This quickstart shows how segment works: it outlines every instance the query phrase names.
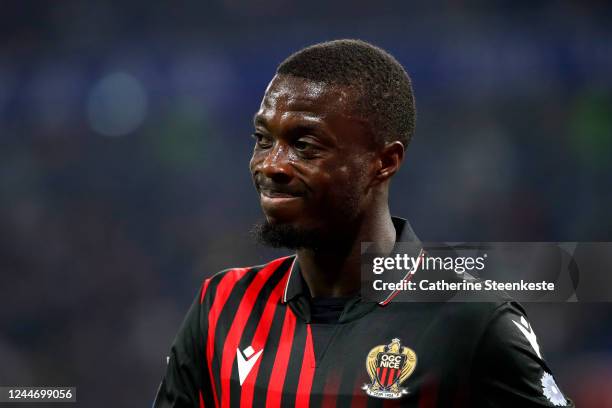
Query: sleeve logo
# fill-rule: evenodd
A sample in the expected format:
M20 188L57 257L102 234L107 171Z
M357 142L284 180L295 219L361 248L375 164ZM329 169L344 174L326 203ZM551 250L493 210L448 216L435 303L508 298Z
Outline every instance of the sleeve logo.
M542 359L542 356L540 352L540 348L535 334L533 329L523 316L520 317L520 323L516 322L517 321L512 320L516 326L523 334L529 342L531 346L539 358Z
M371 349L366 358L366 367L371 383L363 385L362 389L369 395L374 397L388 399L397 399L408 393L407 389L399 386L413 373L416 366L417 360L416 353L408 347L402 346L398 338L394 338L388 345L380 345Z

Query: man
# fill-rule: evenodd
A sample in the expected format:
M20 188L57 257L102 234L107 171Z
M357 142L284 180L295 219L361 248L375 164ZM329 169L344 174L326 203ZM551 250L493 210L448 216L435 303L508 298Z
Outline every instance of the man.
M173 344L167 370L156 397L155 407L345 406L468 407L521 407L572 406L559 390L541 354L535 335L519 305L500 297L487 302L401 303L397 292L381 292L376 300L360 296L361 242L377 242L386 252L393 249L384 243L419 242L407 221L389 215L388 196L391 177L398 171L414 131L415 109L410 78L398 62L386 52L363 41L342 40L313 45L292 55L281 64L266 91L253 123L255 143L250 169L266 220L258 229L259 238L269 245L297 250L297 255L281 258L261 266L225 270L205 280Z

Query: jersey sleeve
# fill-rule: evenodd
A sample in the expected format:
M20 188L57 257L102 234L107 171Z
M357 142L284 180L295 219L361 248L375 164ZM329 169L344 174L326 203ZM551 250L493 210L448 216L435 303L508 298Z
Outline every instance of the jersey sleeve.
M210 389L210 382L207 374L204 347L205 347L207 315L204 302L201 302L206 285L199 291L190 308L172 344L168 358L165 374L158 389L153 408L168 408L199 407L204 405L204 400L209 400L213 397L206 391Z
M485 331L476 350L472 393L477 401L476 406L490 408L497 407L574 407L573 402L565 396L555 381L552 372L545 361L536 335L520 305L508 303L497 311Z

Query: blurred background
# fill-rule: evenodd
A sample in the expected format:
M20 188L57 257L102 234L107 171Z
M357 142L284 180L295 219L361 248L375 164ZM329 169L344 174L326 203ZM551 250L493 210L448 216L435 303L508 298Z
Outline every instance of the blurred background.
M267 250L254 244L248 232L261 215L248 170L252 141L251 118L278 63L295 50L322 40L357 37L374 43L394 54L412 76L418 111L417 129L404 166L392 185L392 213L409 218L417 234L426 241L612 241L612 6L603 1L564 2L456 1L411 2L246 0L163 2L133 0L98 2L69 0L53 2L28 1L2 3L0 21L0 385L77 385L79 407L148 407L162 375L169 346L202 279L223 268L261 263L284 252ZM612 329L609 303L526 304L545 354L562 389L582 407L612 407Z

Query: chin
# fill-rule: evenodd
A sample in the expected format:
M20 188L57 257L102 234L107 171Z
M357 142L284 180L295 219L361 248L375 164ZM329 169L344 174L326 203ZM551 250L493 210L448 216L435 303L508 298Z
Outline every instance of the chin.
M263 212L268 223L274 225L279 225L284 224L297 226L303 223L303 220L301 220L301 212L286 209L276 208L272 209L263 207Z
M277 215L273 215L265 214L266 221L269 225L278 226L284 226L296 228L300 228L300 222L294 218L281 217Z
M274 226L280 226L294 229L298 231L305 231L320 230L321 228L320 224L304 218L301 214L292 214L264 213L267 224Z

